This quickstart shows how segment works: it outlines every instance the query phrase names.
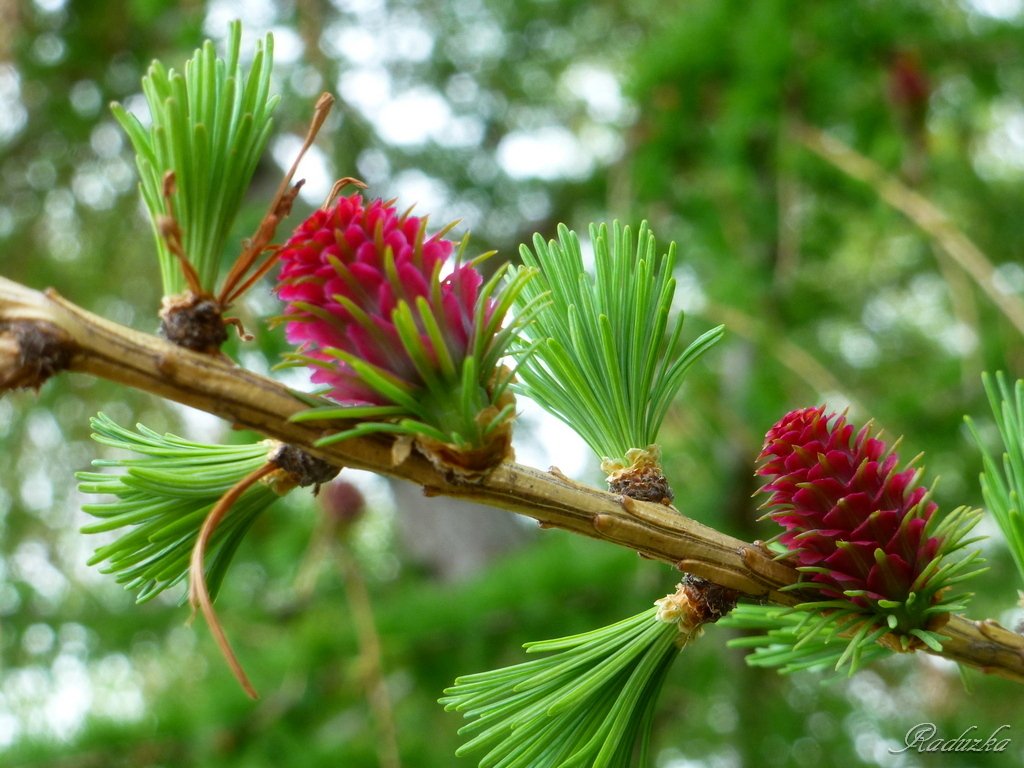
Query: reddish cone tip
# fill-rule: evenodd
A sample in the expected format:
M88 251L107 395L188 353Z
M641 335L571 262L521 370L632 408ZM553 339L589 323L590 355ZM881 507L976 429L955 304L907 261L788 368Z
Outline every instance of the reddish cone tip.
M299 352L317 363L312 381L330 386L329 396L341 403L383 405L391 400L368 384L343 357L350 356L371 365L402 387L421 387L423 380L401 341L393 320L393 311L404 301L417 316L417 299L425 299L438 326L439 338L456 367L460 366L470 348L481 277L473 266L457 264L443 280L439 275L454 253L456 244L437 235L425 237L426 219L398 213L392 203L377 199L367 204L358 193L339 198L329 210L318 210L297 228L278 255L282 265L277 292L286 305L287 340L299 346ZM421 321L417 320L424 351L429 364L437 362L439 354Z
M820 585L824 597L851 600L863 608L877 608L877 600L905 602L913 589L921 591L922 585L912 586L919 575L939 554L941 539L926 536L926 526L936 509L924 487L911 488L917 472L912 468L897 472L898 457L864 427L857 432L842 414L826 413L823 406L790 412L769 430L759 457L757 474L769 480L760 490L769 494L770 517L786 529L777 539L792 551L798 567L809 569L810 580Z

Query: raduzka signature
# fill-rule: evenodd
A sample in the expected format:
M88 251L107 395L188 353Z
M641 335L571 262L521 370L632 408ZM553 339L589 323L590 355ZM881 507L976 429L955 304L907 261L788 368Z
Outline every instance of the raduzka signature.
M1008 748L1011 742L1008 732L1009 724L1000 725L992 734L985 738L977 734L978 726L971 726L954 738L946 738L937 735L937 727L934 723L926 722L917 724L908 730L904 740L904 746L898 749L890 748L888 753L897 754L913 750L920 753L929 752L1003 752Z

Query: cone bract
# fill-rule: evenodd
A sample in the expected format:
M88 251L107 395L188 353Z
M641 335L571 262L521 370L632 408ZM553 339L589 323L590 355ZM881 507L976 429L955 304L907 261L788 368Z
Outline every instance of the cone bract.
M825 598L850 600L860 607L875 610L914 603L913 615L929 607L935 586L929 589L930 566L940 555L944 545L941 536L930 535L936 504L929 499L928 488L914 485L920 472L914 468L898 469L899 457L865 427L857 431L842 414L826 413L824 407L797 410L786 415L767 434L756 474L769 479L761 490L769 495L770 517L786 529L777 539L790 550L796 563L820 589Z
M287 337L290 342L300 345L305 355L331 364L316 370L312 380L330 386L330 396L338 402L384 404L387 398L367 385L335 350L358 357L410 385L421 385L423 378L414 358L404 348L392 316L401 300L412 307L421 299L436 305L440 345L423 329L421 335L432 364L447 355L457 367L466 356L472 331L474 310L482 278L471 265L458 265L445 279L438 281L439 270L452 255L456 244L437 235L425 236L426 220L410 215L399 215L393 205L378 199L365 205L359 193L339 198L329 210L318 210L301 224L279 253L282 265L278 293L287 304Z
M334 204L311 215L282 247L278 294L286 303L287 339L299 346L295 357L313 367L313 381L327 386L326 394L342 407L313 408L300 417L345 419L359 423L329 437L329 442L378 430L415 436L421 449L442 463L474 471L493 465L507 454L514 403L507 389L510 373L500 365L522 318L502 328L503 318L531 274L518 272L508 281L502 268L486 282L476 266L485 256L463 263L466 237L458 244L443 237L450 227L428 236L426 219L398 212L391 201L376 200L366 203L358 193L338 198Z

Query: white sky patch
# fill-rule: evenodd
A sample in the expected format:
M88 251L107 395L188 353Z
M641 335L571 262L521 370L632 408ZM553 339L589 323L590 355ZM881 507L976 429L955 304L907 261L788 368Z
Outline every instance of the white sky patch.
M823 322L819 327L817 333L820 342L823 347L837 350L842 358L850 365L857 368L863 368L874 364L878 359L881 352L874 338L862 327L851 324L838 322Z
M691 266L685 264L676 268L674 276L676 280L676 288L672 303L672 309L676 312L681 311L685 314L699 314L706 308L708 300L697 273Z
M474 105L480 97L480 86L468 73L456 73L449 78L445 87L445 93L450 102L461 105Z
M28 584L40 595L49 601L56 602L65 596L68 586L67 578L50 562L47 547L41 541L29 540L19 545L11 559L15 576Z
M329 25L321 35L320 44L325 54L337 58L342 58L359 67L366 67L380 64L383 59L378 36L365 27L352 25L346 20L339 20Z
M15 225L15 217L10 208L4 206L0 206L0 239L8 237L14 231Z
M90 146L95 154L102 159L112 159L120 157L124 144L124 135L119 126L112 120L105 120L97 125L90 133Z
M418 170L405 170L392 180L393 190L388 192L386 196L394 196L398 197L397 208L403 212L409 205L414 205L413 214L420 216L429 215L433 230L450 220L444 210L450 198L450 192L444 184Z
M384 0L331 0L331 4L341 12L357 15L369 15L378 13L384 10Z
M334 178L328 156L315 144L309 148L299 164L294 179L304 179L305 183L300 192L300 197L307 202L319 206L329 193L334 182ZM270 153L282 171L286 171L294 161L303 143L303 139L293 134L283 134L271 140Z
M985 178L993 179L1014 180L1024 176L1024 104L1018 101L1005 101L994 104L991 109L989 119L991 126L984 135L974 152L973 159L976 170Z
M131 722L139 720L145 712L140 675L132 667L127 657L119 654L110 655L88 665L74 653L60 652L49 667L37 665L12 670L3 681L0 691L0 747L13 743L23 734L30 737L67 740L79 732L89 716ZM25 712L25 717L19 718L6 714L4 710Z
M218 443L222 441L225 429L225 422L215 415L187 406L174 402L167 401L169 405L181 415L185 427L179 431L180 435L192 441L206 443Z
M37 448L43 451L52 451L58 448L64 441L63 433L53 414L40 408L33 408L27 419L26 435L29 442Z
M20 76L12 65L0 63L0 145L7 143L21 131L27 120L27 112L20 100Z
M38 62L44 65L51 66L57 64L63 59L66 52L66 44L62 38L52 33L45 33L35 37L31 49L33 55Z
M324 389L323 385L315 384L311 381L312 370L305 366L298 366L278 369L274 373L274 379L282 385L302 392L309 393Z
M553 180L561 178L582 178L589 174L593 166L593 161L572 132L561 126L548 126L536 130L511 132L502 139L497 148L497 159L503 170L512 178L539 178L545 180Z
M67 0L33 0L33 5L42 12L48 14L54 14L63 10L67 4Z
M482 20L476 23L468 24L447 39L446 44L447 51L458 63L473 64L478 64L482 61L497 59L503 56L509 41L500 26L489 21Z
M277 10L274 0L213 0L208 5L203 30L206 36L214 40L222 40L227 35L230 23L236 19L242 22L242 39L241 50L245 56L254 49L256 40L263 39L263 30L271 29L277 18Z
M136 93L129 96L122 100L121 104L125 110L138 119L142 126L148 129L152 124L152 120L147 100L144 95L140 93Z
M76 169L71 182L71 187L77 200L88 207L97 210L105 210L111 208L117 200L118 194L127 192L135 181L134 168L119 156L108 160L82 162Z
M41 512L48 509L53 505L54 497L54 491L53 484L48 473L49 467L45 466L38 466L22 477L19 492L19 497L27 510Z
M485 128L483 123L478 117L466 115L467 116L451 116L448 120L433 136L434 140L442 146L453 148L470 148L479 146L483 139Z
M1002 293L1007 294L1024 294L1024 266L1014 262L1008 262L995 267L992 277L993 286Z
M274 55L275 67L279 64L293 64L298 62L304 51L305 47L299 34L293 29L283 26L275 26L272 30L274 42Z
M735 768L740 765L739 756L732 750L727 748L724 752L703 757L698 760L681 756L677 750L668 749L660 753L658 759L658 765L662 768Z
M579 137L582 144L595 161L604 165L610 164L621 156L624 145L621 133L609 125L593 124L581 127Z
M543 190L536 190L532 191L525 191L516 197L516 207L525 221L539 221L545 218L550 214L551 202L549 194Z
M91 707L93 696L86 665L79 659L62 654L53 661L51 676L54 681L61 681L56 685L48 686L50 691L43 705L47 723L53 735L62 740L70 739L80 728Z
M98 114L102 106L103 95L96 83L91 80L83 80L74 84L67 95L72 107L81 117L93 117Z
M963 0L963 5L968 9L980 15L999 20L1010 20L1020 17L1024 8L1024 1L1020 0Z
M385 183L391 174L391 163L387 154L379 149L372 148L363 150L356 159L356 165L360 178L372 187L377 184Z
M364 66L359 68L346 71L340 76L338 84L338 91L346 101L359 109L363 114L370 115L388 103L391 98L391 77L383 67L369 66Z
M934 337L939 346L948 350L956 356L965 357L973 352L977 348L979 340L973 328L964 323L957 322L938 330Z
M517 428L514 432L514 441L517 461L533 467L545 468L554 465L570 478L585 480L596 471L597 461L588 445L569 427L525 396L518 396L517 401Z
M398 94L380 108L372 118L378 135L389 144L400 146L409 146L422 144L432 138L445 135L446 129L451 123L452 115L448 104L442 96L432 89L421 87Z
M386 32L386 39L388 43L387 56L388 60L395 60L413 62L424 62L432 55L434 38L426 28L425 20L417 14L410 12L389 20Z
M592 64L581 63L570 66L561 77L561 84L564 89L586 103L589 116L595 121L603 123L615 122L622 119L626 107L617 78L608 70Z

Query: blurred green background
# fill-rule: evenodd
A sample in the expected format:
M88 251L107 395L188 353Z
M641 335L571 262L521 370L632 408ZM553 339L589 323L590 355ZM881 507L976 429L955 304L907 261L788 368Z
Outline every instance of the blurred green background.
M305 130L317 94L329 89L339 102L302 173L310 181L287 231L321 200L333 178L351 174L441 224L458 217L480 251L494 247L510 259L535 230L552 237L558 221L582 231L591 220L648 218L659 238L680 243L679 306L688 313L688 337L724 321L728 339L695 368L663 432L667 465L682 512L746 540L772 535L756 518L752 464L765 430L788 409L825 401L900 436L905 458L922 452L941 507L980 503L979 461L962 424L966 412L992 435L979 373L999 369L1024 377L1022 333L991 298L1019 307L1024 293L1024 4L1019 0L824 1L820 2L498 0L314 0L225 2L0 0L0 274L38 288L50 286L95 313L152 332L160 290L149 226L140 211L132 156L106 105L113 99L139 109L139 79L153 57L178 68L205 36L221 41L231 18L242 18L248 43L272 29L277 47L278 132L255 183L235 241L252 231ZM354 557L372 599L403 766L473 765L454 756L460 719L434 702L456 675L522 660L521 642L584 630L638 612L673 587L672 572L614 547L552 532L491 510L458 510L372 476L354 476L369 503L342 556L308 491L295 494L261 519L240 551L218 603L222 621L263 698L250 703L235 684L201 622L187 628L179 591L143 606L85 562L97 542L86 539L73 473L104 453L88 440L88 417L96 412L201 439L242 439L214 419L91 379L72 375L0 402L0 765L99 768L166 766L376 766L379 738L361 683L364 667L339 560ZM830 683L749 669L713 627L677 663L658 710L658 766L1017 766L1024 762L1024 688L971 671L963 682L954 667L929 657L897 659ZM883 170L899 205L918 193L948 213L955 230L925 231L881 197L882 183L857 181L807 148L800 126L823 128ZM583 481L601 482L584 448L528 411L517 438L521 460L555 464ZM895 753L909 728L925 721L950 739L970 728L983 737L1008 722L1013 746L1001 755ZM984 543L992 569L977 581L971 615L1016 623L1017 578L1001 544ZM268 284L253 291L239 310L257 341L229 351L248 367L267 370L283 343L258 320L278 311ZM957 227L992 263L986 293L945 250Z

